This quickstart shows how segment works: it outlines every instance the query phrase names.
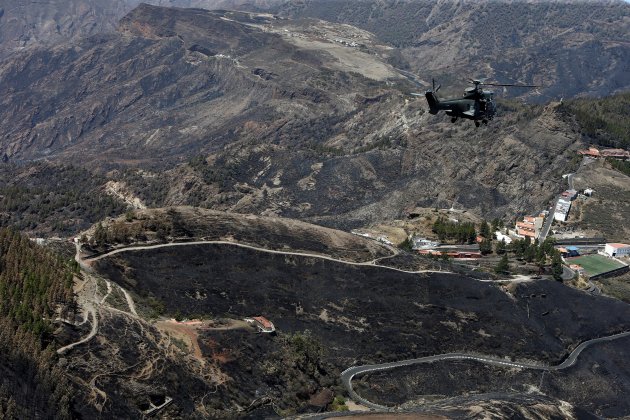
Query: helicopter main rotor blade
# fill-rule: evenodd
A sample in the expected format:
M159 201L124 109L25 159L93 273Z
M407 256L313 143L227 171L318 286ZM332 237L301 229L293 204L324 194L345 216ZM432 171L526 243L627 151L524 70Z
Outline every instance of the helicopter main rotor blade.
M532 85L512 84L506 84L488 83L482 83L483 85L490 86L497 86L516 87L525 87L530 88L543 87L540 85Z

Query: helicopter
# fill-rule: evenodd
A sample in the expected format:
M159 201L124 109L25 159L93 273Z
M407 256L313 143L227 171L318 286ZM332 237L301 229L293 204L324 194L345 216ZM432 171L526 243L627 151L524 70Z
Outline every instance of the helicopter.
M487 125L488 121L493 119L496 113L496 106L493 99L494 92L490 90L484 90L480 86L505 86L530 88L541 87L536 85L484 83L484 79L470 79L469 82L475 86L466 88L462 99L453 98L440 100L437 95L441 85L435 86L435 80L432 81L432 89L425 91L424 95L429 106L429 113L434 115L443 110L447 115L451 116L451 122L455 123L458 118L473 120L477 128L483 123ZM422 94L416 93L411 94L417 96L422 96Z

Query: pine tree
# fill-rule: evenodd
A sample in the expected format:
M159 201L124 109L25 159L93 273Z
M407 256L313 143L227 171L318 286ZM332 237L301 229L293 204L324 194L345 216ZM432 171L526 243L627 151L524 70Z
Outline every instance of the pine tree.
M498 274L509 274L509 262L507 254L505 252L499 262L495 268L495 272Z
M483 238L489 239L491 238L491 234L490 227L488 224L488 223L485 219L481 222L480 227L480 236L485 237Z
M492 253L492 241L489 239L485 239L480 242L480 252L484 255L486 255Z
M556 250L553 254L551 266L552 274L553 278L557 281L558 281L562 282L562 278L563 270L561 257L560 253Z

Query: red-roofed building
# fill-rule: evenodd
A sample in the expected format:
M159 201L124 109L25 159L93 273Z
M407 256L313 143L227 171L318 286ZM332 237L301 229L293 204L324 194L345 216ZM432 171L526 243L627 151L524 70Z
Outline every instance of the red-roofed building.
M529 237L533 239L539 236L539 232L543 225L544 217L525 216L522 222L516 222L517 231L518 235L525 237Z
M263 316L255 316L257 317L247 318L246 321L252 324L258 328L259 332L270 333L274 332L275 328L274 324Z
M586 150L579 150L578 154L594 158L600 158L598 157L607 158L626 159L630 159L630 151L623 149L612 149L614 148L604 149L600 150L595 147L590 147Z
M589 149L585 150L579 150L578 153L579 154L591 157L596 158L600 157L600 153L598 149L594 147L589 147Z

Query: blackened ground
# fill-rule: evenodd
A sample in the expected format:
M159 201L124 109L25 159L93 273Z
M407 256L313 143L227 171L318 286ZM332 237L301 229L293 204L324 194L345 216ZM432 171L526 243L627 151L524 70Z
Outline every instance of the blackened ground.
M459 276L440 273L417 275L374 267L360 267L311 258L270 254L224 245L193 245L184 247L128 252L99 261L96 269L141 295L152 295L165 303L167 312L235 317L266 315L282 331L302 331L309 328L328 346L337 349L335 356L372 362L395 360L452 351L475 351L502 356L524 357L554 363L566 356L580 341L630 329L630 306L612 299L591 296L551 281L541 281L518 285L510 295L500 287Z
M213 245L193 245L174 249L165 248L122 253L97 262L96 269L142 296L152 296L164 302L168 313L239 318L262 314L274 323L279 332L277 338L241 332L212 333L202 336L203 355L219 360L215 354L225 355L222 368L232 379L228 392L240 401L251 401L271 388L276 392L291 390L300 401L317 388L332 385L336 373L353 364L376 363L457 351L461 351L557 364L581 341L630 329L630 306L612 299L591 296L551 281L540 281L504 287L476 281L462 276L441 273L414 275L376 267L360 267L312 258L269 254L231 246ZM270 381L271 372L283 363L285 346L274 342L307 331L326 350L318 363L322 371L305 377L301 384L294 386L285 380ZM627 381L624 377L620 382L626 387ZM578 395L579 383L574 391Z
M564 370L552 371L497 367L474 361L445 361L423 364L368 374L355 379L354 386L359 394L379 404L396 405L412 401L431 401L460 396L483 393L544 394L570 403L584 410L605 418L620 417L627 416L630 412L630 364L628 364L626 350L630 344L629 337L615 341L597 345L587 349L581 354L577 364Z

